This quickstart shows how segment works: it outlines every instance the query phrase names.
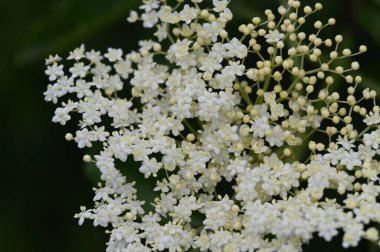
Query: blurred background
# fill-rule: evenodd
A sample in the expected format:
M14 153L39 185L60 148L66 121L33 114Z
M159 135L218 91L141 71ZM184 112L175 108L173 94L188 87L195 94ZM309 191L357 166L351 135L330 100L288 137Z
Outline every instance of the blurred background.
M0 215L0 251L55 251L59 252L78 251L104 251L107 237L102 228L93 228L89 222L79 227L73 216L78 210L80 205L92 206L92 186L96 183L91 172L82 163L83 152L79 151L73 143L69 143L64 140L65 133L75 131L75 125L62 127L51 122L54 108L51 104L44 103L43 94L48 83L47 78L44 74L44 60L48 55L57 53L66 58L69 51L83 43L86 47L104 51L109 47L116 47L128 51L137 48L137 39L145 39L149 32L142 30L138 24L129 24L125 21L130 9L137 7L141 0L14 0L10 1L0 0L0 19L2 26L0 30L0 161L0 188L1 192ZM322 21L332 17L337 19L337 28L332 31L331 36L341 32L346 40L346 45L355 48L364 43L368 45L369 52L360 58L366 85L380 92L379 64L380 50L380 0L321 0L326 9L317 16ZM234 27L240 22L247 22L255 15L260 15L267 8L274 8L278 6L278 0L232 0L231 8L235 14ZM361 243L359 248L348 250L341 249L339 237L332 244L316 239L305 247L305 251L378 251L376 247L365 242ZM302 4L313 4L315 1L301 0Z

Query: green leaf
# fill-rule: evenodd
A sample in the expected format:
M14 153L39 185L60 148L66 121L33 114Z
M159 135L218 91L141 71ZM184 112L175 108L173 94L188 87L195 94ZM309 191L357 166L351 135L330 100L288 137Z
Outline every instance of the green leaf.
M109 4L105 3L95 8L92 13L90 10L87 18L80 18L81 14L78 10L78 2L74 1L74 4L63 6L64 11L53 16L48 16L31 25L30 29L31 31L30 40L34 41L22 51L16 55L16 61L20 64L25 64L33 62L54 52L62 50L80 43L86 39L110 26L111 24L125 19L129 15L129 11L138 5L138 1L118 1L113 4ZM73 18L75 18L75 22L61 33L60 28L61 27L67 28L60 23L69 21ZM52 27L59 30L52 31ZM47 28L45 24L49 24ZM81 7L79 10L83 10Z
M373 0L370 2L372 2L377 5L380 6L380 0Z
M372 4L367 4L369 5L364 6L358 16L358 21L362 29L366 31L374 40L378 45L379 47L380 45L380 32L379 34L380 26L380 20L379 18L380 14L380 10L377 6L372 6ZM376 0L379 4L380 5L380 0Z
M230 5L231 8L233 13L234 13L234 21L236 21L235 18L239 20L246 20L250 21L253 17L258 16L262 16L262 13L260 12L260 8L257 9L253 7L252 3L248 3L240 1L232 1Z

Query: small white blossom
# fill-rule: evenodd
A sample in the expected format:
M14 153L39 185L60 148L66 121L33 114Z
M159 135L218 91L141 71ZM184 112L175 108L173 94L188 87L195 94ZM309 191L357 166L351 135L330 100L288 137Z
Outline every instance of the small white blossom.
M99 51L97 51L91 50L90 52L86 52L86 57L91 63L100 64L100 63L103 58L103 57Z
M264 36L266 38L266 42L269 43L276 43L282 40L285 36L282 32L281 34L278 30L270 30L269 33Z
M54 63L58 62L62 60L61 56L60 58L56 53L56 55L52 56L54 55L49 55L49 58L45 59L45 63L46 65L50 65Z
M123 53L121 49L108 48L108 53L104 55L110 62L113 62L121 60Z
M129 17L127 19L128 22L133 23L137 21L139 17L138 18L138 13L135 11L130 11Z
M229 3L229 1L227 0L213 0L214 9L213 10L217 12L223 12L227 7Z
M192 42L186 39L185 39L181 41L177 41L176 43L172 45L168 52L170 56L171 53L172 54L177 58L183 57L189 54L189 52L190 46Z
M179 14L180 19L186 23L189 24L197 17L197 12L195 8L191 7L187 4L186 4L183 9Z
M46 69L45 74L49 76L49 80L52 81L53 81L60 77L64 75L63 69L63 65L59 65L56 63L52 63L54 64L50 66L47 66L47 71Z
M144 10L146 12L150 12L155 9L157 9L160 5L158 0L143 0L143 4L138 8Z
M143 20L143 26L147 28L152 28L158 21L159 20L158 13L154 11L150 11L152 12L145 13L141 15L141 19Z
M352 139L350 142L347 138L347 137L342 138L340 135L337 140L337 144L341 145L343 147L347 150L349 150L353 148L354 146L355 148L354 142Z
M83 62L78 62L80 63L75 63L74 66L69 69L69 70L72 74L72 78L81 77L79 78L84 78L86 76L87 72L90 68L89 66L85 66Z
M85 49L84 44L80 44L82 45L80 47L75 49L74 51L70 52L70 56L66 59L72 60L76 60L77 61L85 57L84 52L85 54Z
M365 123L369 126L374 125L378 125L380 122L380 115L379 111L375 111L377 112L370 112L368 116L367 114L366 117L363 121Z

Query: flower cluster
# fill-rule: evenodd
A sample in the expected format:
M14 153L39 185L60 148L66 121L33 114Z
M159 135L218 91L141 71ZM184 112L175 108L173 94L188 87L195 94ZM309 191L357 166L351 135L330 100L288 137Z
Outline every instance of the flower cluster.
M239 26L240 37L231 37L225 27L234 16L228 7L229 1L177 0L175 6L171 7L168 0L143 0L139 13L134 11L129 14L128 22L142 21L144 28L155 28L154 38L139 42L139 50L126 54L120 49L109 48L107 53L86 50L83 45L71 52L67 60L73 64L65 69L59 56L50 56L46 61L46 73L52 83L44 94L46 100L55 103L64 96L68 97L55 112L53 122L65 125L74 113L79 115L79 128L74 134L68 133L65 139L75 141L79 148L92 147L95 142L101 142L102 148L96 156L84 155L84 162L95 162L103 181L95 191L95 206L91 209L82 208L76 217L81 225L86 218L92 220L94 225L106 227L110 235L107 251L237 251L298 251L316 235L328 241L343 232L343 247L357 246L362 238L379 244L379 235L375 224L380 222L379 185L380 162L376 159L380 153L380 107L376 105L376 91L363 87L361 76L354 74L360 63L351 60L353 56L366 52L366 46L360 46L357 51L341 48L343 37L323 38L324 30L335 24L335 19L314 22L315 33L307 34L302 31L310 15L322 9L322 4L301 7L300 1L290 0L275 11L265 10L265 18L254 17L250 23ZM130 159L141 164L138 171L146 177L156 181L155 190L158 195L153 202L145 202L138 198L135 183L116 164ZM337 92L337 82L345 82Z

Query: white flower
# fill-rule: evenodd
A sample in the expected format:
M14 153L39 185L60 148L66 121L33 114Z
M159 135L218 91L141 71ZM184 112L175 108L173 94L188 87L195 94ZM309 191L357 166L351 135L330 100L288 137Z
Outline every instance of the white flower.
M72 78L81 77L79 78L83 78L87 75L87 71L91 68L89 66L85 66L83 62L77 62L79 63L75 63L74 66L69 69L69 70L72 74Z
M71 60L72 59L77 61L85 57L84 52L85 54L85 50L84 43L83 45L82 43L80 47L75 49L74 51L70 52L70 56L67 59Z
M143 0L143 3L139 8L145 11L145 12L149 12L155 9L159 8L160 4L158 0Z
M215 88L224 89L227 87L232 87L233 83L233 82L236 78L236 76L242 76L245 69L245 65L240 65L239 62L230 62L230 66L225 67L222 71L222 73L215 76L215 80L211 81L211 83Z
M282 32L281 34L278 30L270 30L269 33L264 36L266 38L266 42L269 43L276 43L282 40L285 36Z
M369 126L374 125L378 125L380 122L380 115L379 111L375 111L377 112L370 112L363 121L365 123Z
M227 7L229 3L229 1L227 0L213 0L214 9L213 10L217 12L223 12Z
M85 219L92 218L93 214L92 213L92 209L88 209L87 211L84 207L81 208L82 212L76 215L76 216L74 217L79 218L78 223L80 225L82 225L83 224Z
M130 61L126 60L119 60L114 66L116 73L124 79L128 79L129 75L133 72L132 63Z
M172 12L172 8L171 8L167 6L162 6L159 12L159 17L162 22L166 23L175 24L179 22L180 21L179 14L178 12Z
M350 151L352 152L345 152L343 156L340 161L340 164L346 166L348 170L352 170L355 167L360 167L362 164L361 160L359 158L358 153L354 152Z
M200 95L198 99L199 105L198 115L202 121L210 121L213 119L217 119L219 116L219 111L220 107L218 104L218 99L216 94L212 94L205 91Z
M63 65L59 65L56 63L52 63L54 64L50 66L47 66L47 71L46 69L45 74L49 76L49 80L52 81L56 80L59 77L64 75L63 69Z
M85 82L85 80L81 79L80 79L75 82L75 86L73 88L72 86L72 91L76 93L77 94L77 98L82 98L86 96L92 96L93 94L93 93L90 88L92 84L90 83Z
M133 23L137 21L139 17L138 18L138 13L135 11L130 11L129 17L127 19L128 22Z
M174 44L171 46L168 52L169 54L169 57L173 57L171 56L172 55L177 58L183 57L189 54L189 47L192 43L193 42L186 39L182 40L179 40Z
M380 130L378 129L374 131L373 131L369 134L364 134L363 139L364 137L364 144L367 146L372 147L372 148L377 150L379 148L380 144Z
M186 24L190 24L197 16L197 12L195 8L191 7L187 4L186 4L183 9L179 14L180 19L186 23Z
M157 177L157 173L162 166L162 164L161 162L157 162L157 160L156 158L150 159L146 158L148 159L144 159L142 166L139 167L140 172L144 174L145 178L147 178L152 175L155 177L156 175Z
M103 57L99 51L97 51L91 50L90 52L86 52L86 57L91 63L100 64L102 59L103 59Z
M154 34L158 39L160 42L167 38L168 34L167 32L167 28L166 25L157 25L157 30L155 34Z
M284 132L281 127L277 125L272 130L271 128L271 133L265 139L268 143L269 141L270 146L276 146L280 147L283 145L285 136L284 137Z
M215 21L210 24L211 23L204 23L197 31L199 37L204 39L207 40L211 40L212 42L216 42L219 35L222 30L223 30L218 22Z
M93 136L90 131L86 128L83 129L76 132L75 142L76 141L78 145L78 148L91 147L92 147L92 141L94 140Z
M200 70L211 73L214 73L214 71L219 70L223 67L222 66L218 61L217 57L214 57L214 55L211 55L211 54L206 57L201 59L201 65Z
M58 62L62 60L63 59L56 54L55 56L51 55L49 55L49 58L45 59L45 65L50 65L54 63Z
M238 40L239 39L233 38L230 43L224 44L224 48L225 48L227 52L227 56L231 58L236 57L240 59L242 59L246 57L249 49Z
M145 13L141 15L141 19L143 20L143 26L147 28L152 28L158 21L158 13L154 11L150 11L152 12Z
M264 140L260 139L255 139L251 141L251 146L253 151L258 154L263 153L269 149L267 148L269 147L265 146Z
M57 108L55 111L55 115L52 120L53 122L57 123L57 122L61 124L61 125L65 125L67 121L68 121L72 118L71 117L69 114L70 110L66 107L62 108Z
M337 143L338 144L342 146L347 150L349 150L356 146L352 143L354 143L354 140L348 140L347 136L346 135L343 139L342 136L338 136Z
M82 126L86 126L95 124L96 123L100 123L101 121L101 117L102 113L99 111L97 109L92 102L80 102L78 106L78 112L83 113L83 119Z
M111 62L113 62L121 60L122 58L123 53L121 49L108 48L108 54L107 52L104 56Z

